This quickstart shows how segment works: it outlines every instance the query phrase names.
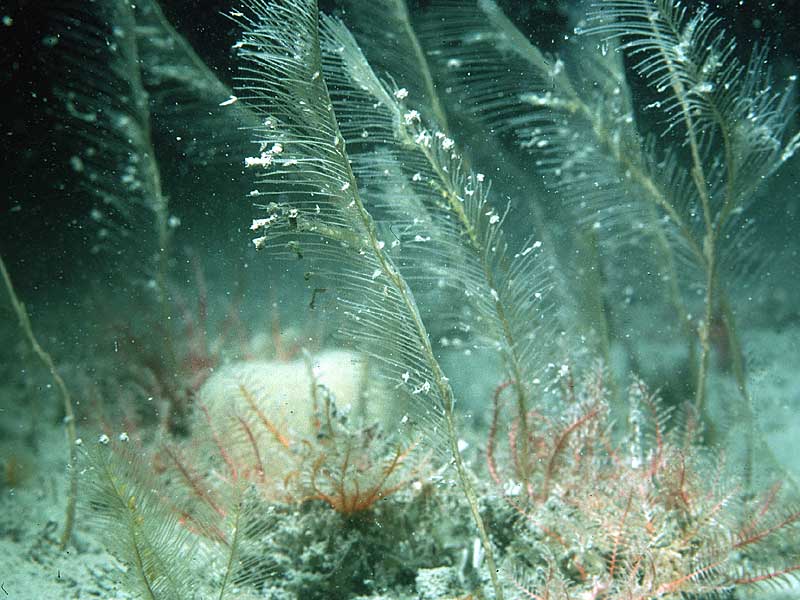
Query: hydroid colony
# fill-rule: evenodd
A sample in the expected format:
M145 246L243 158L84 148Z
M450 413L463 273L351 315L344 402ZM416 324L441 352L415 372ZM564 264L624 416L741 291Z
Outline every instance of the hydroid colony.
M343 514L361 513L423 477L426 463L449 465L481 546L473 550L474 578L464 581L461 594L538 598L650 598L719 591L791 576L798 567L791 541L800 513L783 507L779 486L757 495L720 484L705 493L702 480L723 475L699 444L700 432L713 426L704 416L714 330L722 328L739 392L749 407L746 372L724 260L740 255L747 214L761 182L792 158L800 144L800 134L790 134L792 95L772 90L763 51L741 64L729 36L706 7L693 12L673 0L595 2L580 28L580 57L547 57L489 0L471 6L440 4L418 33L403 2L389 0L350 8L360 19L379 9L392 26L391 42L374 69L367 56L381 50L364 24L354 28L363 45L339 19L322 14L312 0L253 1L230 13L244 31L236 47L242 65L234 97L220 103L242 110L256 150L241 160L256 175L252 198L261 209L251 225L255 249L299 264L315 289L333 290L332 317L339 335L369 360L382 394L389 394L403 417L376 425L343 421L323 386L311 385L316 435L293 441L241 386L249 408L220 423L196 402L190 434L206 450L194 453L166 445L170 491L160 495L129 449L89 451L92 479L86 511L100 514L142 598L193 598L209 588L186 575L205 561L214 565L214 597L258 597L278 577L263 549L274 525L275 481L265 481L264 455L284 452L297 465L282 476L286 503L307 504L316 500ZM546 230L509 242L510 208L492 198L488 176L462 157L436 77L442 77L468 114L502 144L519 144L536 173L557 193L604 244L640 244L647 240L693 364L693 405L671 423L659 399L637 380L627 398L628 428L611 435L608 403L624 398L604 367L578 367L581 344L555 332L581 330L587 311L552 299L575 297L574 283L563 275L564 252L543 242ZM498 359L497 388L487 445L488 474L464 460L452 379L439 362L438 330L443 322ZM668 136L654 141L639 132L622 56L653 86ZM597 286L589 303L604 306L603 290ZM155 190L156 222L165 218ZM700 285L700 303L686 291ZM434 492L453 496L451 486Z

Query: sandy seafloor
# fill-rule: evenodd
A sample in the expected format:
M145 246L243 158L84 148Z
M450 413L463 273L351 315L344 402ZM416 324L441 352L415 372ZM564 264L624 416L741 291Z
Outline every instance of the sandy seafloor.
M53 388L48 374L27 351L14 321L5 318L0 323L0 358L0 458L4 470L0 492L0 599L19 600L122 600L134 597L120 587L124 568L105 552L100 542L94 537L79 513L72 543L66 552L59 551L58 540L63 526L66 476L65 466L66 444L64 431L59 422L60 402ZM792 325L779 331L766 328L748 332L750 345L758 349L753 392L757 421L770 451L796 481L800 481L800 368L800 328ZM800 597L800 584L791 589L758 591L749 597L788 600ZM665 347L660 352L666 357L672 349ZM8 470L13 461L15 471L13 477ZM730 436L736 437L735 425L730 428ZM43 343L53 342L52 338L44 338ZM723 406L719 417L726 417ZM659 343L648 339L647 344Z

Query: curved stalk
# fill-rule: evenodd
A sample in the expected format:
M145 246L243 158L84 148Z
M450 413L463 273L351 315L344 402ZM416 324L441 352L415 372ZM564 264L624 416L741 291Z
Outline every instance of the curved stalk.
M0 271L13 309L17 317L19 324L33 351L49 371L61 397L64 414L64 421L68 446L68 460L69 480L64 529L60 539L60 546L63 551L69 543L74 526L75 519L78 481L78 471L76 467L77 457L77 437L74 411L72 398L49 353L42 348L33 332L28 314L24 305L17 296L2 256L0 254Z

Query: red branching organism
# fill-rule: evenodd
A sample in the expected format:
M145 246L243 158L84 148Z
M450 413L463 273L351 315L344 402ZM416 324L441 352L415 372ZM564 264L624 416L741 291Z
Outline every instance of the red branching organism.
M321 450L311 466L310 481L311 494L307 498L321 500L341 514L351 515L368 510L378 501L396 492L421 476L420 464L410 459L417 446L414 442L407 446L397 445L383 453L383 457L372 455L376 431L372 429L354 432L340 431L322 444Z
M732 481L721 455L701 446L694 418L677 427L654 393L638 380L633 383L628 394L629 408L626 432L614 433L611 424L603 371L600 367L576 385L570 372L563 380L560 392L554 392L559 407L550 413L531 411L528 416L528 464L521 464L517 422L502 423L502 396L509 383L501 384L496 390L487 450L488 470L493 481L503 489L505 500L523 517L512 550L518 559L509 582L514 595L535 600L646 600L715 592L796 577L800 569L793 544L800 529L800 508L786 503L779 483L759 495ZM526 474L526 486L519 483Z
M173 444L164 446L159 455L170 485L182 492L173 506L187 527L199 533L217 535L208 524L216 519L224 519L230 510L226 503L232 488L243 483L255 489L257 497L269 504L299 504L318 499L342 515L351 516L368 511L378 502L423 477L427 462L414 441L402 442L386 437L377 425L354 426L343 416L337 415L333 401L321 386L317 390L322 398L321 409L315 416L310 435L302 435L286 426L285 422L272 418L245 386L241 385L239 390L248 408L247 413L234 415L225 423L217 422L201 403L196 406L197 418L193 427L192 439L179 447Z

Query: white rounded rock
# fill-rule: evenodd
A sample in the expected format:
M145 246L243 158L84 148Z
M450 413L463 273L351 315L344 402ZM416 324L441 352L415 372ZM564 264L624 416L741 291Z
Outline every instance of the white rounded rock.
M250 361L230 363L219 368L208 379L199 392L199 402L207 409L210 419L218 425L238 416L258 416L252 404L277 428L288 437L296 439L316 435L315 411L324 408L314 406L312 387L314 380L328 390L334 400L338 414L347 413L382 422L389 415L388 397L373 390L368 397L369 369L360 355L344 350L330 350L319 353L308 362L303 359L290 362L278 361ZM323 393L319 389L317 396L322 403ZM314 371L312 377L309 367Z

